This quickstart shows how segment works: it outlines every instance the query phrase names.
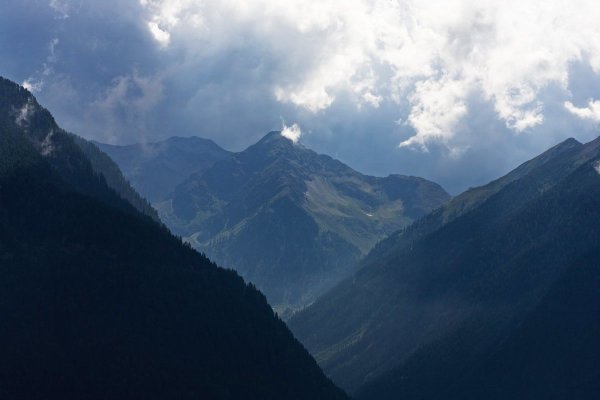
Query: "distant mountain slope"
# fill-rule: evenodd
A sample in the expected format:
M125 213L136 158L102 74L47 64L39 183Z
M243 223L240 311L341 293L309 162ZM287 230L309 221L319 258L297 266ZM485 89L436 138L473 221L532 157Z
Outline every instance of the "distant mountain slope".
M95 143L99 148L110 156L119 166L123 172L128 178L135 189L152 203L163 200L173 191L175 187L191 175L205 170L216 162L229 156L229 152L223 149L210 140L197 137L184 138L180 137L173 137L161 142L119 146L99 143Z
M515 206L525 203L545 188L553 185L568 174L577 163L574 159L572 165L554 165L563 154L567 156L572 152L579 152L582 144L571 138L528 161L524 163L506 175L483 186L470 189L452 199L443 207L438 209L426 218L412 225L408 229L396 232L378 244L365 263L383 257L388 250L393 251L402 245L406 246L417 238L432 232L482 204L492 196L510 184L530 174L538 178L530 188L525 188L523 195L513 199ZM549 169L542 168L546 165L550 165ZM582 159L586 159L585 155Z
M540 331L542 324L559 324L557 315L565 315L565 309L555 308L556 318L533 323L535 312L547 303L561 308L562 301L580 293L563 294L562 300L553 296L551 291L583 264L596 263L587 259L598 247L600 236L600 176L596 170L600 155L600 140L583 145L571 139L564 142L497 181L458 196L445 206L380 244L367 259L366 265L354 276L333 290L308 309L292 319L289 325L333 380L362 399L418 398L423 399L529 398L526 393L548 393L544 386L552 379L555 387L564 389L576 384L583 385L578 389L589 394L594 381L578 382L582 375L560 375L561 368L546 368L541 348L511 353L510 361L530 371L547 371L519 377L532 392L516 387L517 374L499 373L495 359L519 331L531 323ZM565 322L573 321L575 331L547 332L550 341L563 347L549 347L544 351L557 356L556 363L574 363L575 359L566 357L564 349L584 338L589 341L581 345L598 357L600 348L591 341L598 303L590 303L585 317L577 309ZM591 376L599 372L598 363L582 369ZM590 286L585 297L591 299L599 287Z
M166 229L140 213L116 194L94 170L91 163L69 135L58 129L49 113L38 107L30 93L12 82L0 79L0 316L0 397L10 399L283 399L346 399L345 395L325 378L314 361L271 310L263 295L231 271L221 269L171 235ZM27 111L28 104L36 105L35 114Z
M420 178L395 175L384 178L366 176L327 156L320 155L283 137L279 132L272 132L247 150L220 161L203 173L194 175L176 188L172 199L157 206L161 217L173 231L187 238L194 246L221 264L235 269L261 289L279 312L285 313L310 303L319 295L353 271L354 264L379 240L446 202L450 196L438 185Z

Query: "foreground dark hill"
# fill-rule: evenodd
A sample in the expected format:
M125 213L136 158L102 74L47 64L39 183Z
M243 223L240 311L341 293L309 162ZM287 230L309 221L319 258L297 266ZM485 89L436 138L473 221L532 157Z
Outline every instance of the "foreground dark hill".
M271 310L263 295L231 271L221 269L174 237L164 228L142 214L108 187L103 177L95 173L90 162L69 135L58 129L49 113L37 105L30 93L9 81L0 80L0 312L0 398L12 399L345 399L344 395L326 379L314 361ZM27 103L33 108L26 115L20 112Z
M102 175L107 185L117 193L121 197L132 205L141 212L149 216L157 222L160 222L158 214L148 201L139 195L125 178L116 163L93 143L75 135L71 135L73 140L81 150L86 158L89 160L93 170L98 174Z
M355 264L378 240L446 202L450 196L438 185L420 178L396 175L380 178L362 175L337 160L316 153L284 137L278 132L272 132L247 150L220 161L203 173L194 175L176 188L172 198L158 207L162 218L173 231L187 238L194 247L204 252L219 263L235 269L261 289L278 312L286 312L310 303L319 295L352 272Z
M210 140L197 137L184 138L180 137L173 137L164 141L152 143L126 145L122 146L96 143L98 147L113 159L128 178L135 189L151 202L163 201L175 188L192 174L204 171L216 162L225 158L231 154Z
M600 140L583 145L571 138L487 186L471 190L453 199L450 203L380 244L367 259L366 265L351 279L336 288L307 310L290 321L291 328L315 356L334 382L355 393L359 399L595 398L598 394L597 378L600 374L600 348L597 339L600 304L597 255L600 242L600 176L597 170L600 157Z
M158 215L151 205L136 192L127 181L113 160L102 152L92 143L74 135L69 134L56 125L51 115L39 106L35 99L27 92L15 88L14 83L0 77L0 124L6 128L19 129L26 133L29 139L39 152L47 156L52 154L54 146L54 141L60 142L62 147L69 155L70 162L79 168L74 168L63 160L49 157L50 162L62 172L64 178L75 183L79 190L88 191L93 186L89 182L85 182L77 175L84 174L91 174L104 181L110 189L111 195L115 193L142 213L158 221ZM97 187L93 187L96 194L106 197L106 193L100 194Z
M0 77L0 124L6 132L21 132L23 136L27 138L35 150L43 156L61 175L76 190L80 193L97 197L109 202L122 210L133 211L131 206L158 222L158 215L148 202L141 197L129 184L113 161L93 144L84 139L68 133L58 127L53 118L48 111L42 108L31 94L12 82Z

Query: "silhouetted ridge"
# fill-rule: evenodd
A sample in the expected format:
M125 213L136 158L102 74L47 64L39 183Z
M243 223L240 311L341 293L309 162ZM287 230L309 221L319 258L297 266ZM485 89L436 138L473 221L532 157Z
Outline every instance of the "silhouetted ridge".
M221 269L117 196L95 172L71 136L59 131L49 113L39 110L38 116L24 125L0 111L0 316L0 398L38 400L47 399L271 399L326 400L347 398L321 372L315 362L272 311L263 295L232 271ZM21 109L24 100L36 104L30 93L3 79L0 83L0 110Z
M18 85L4 78L0 78L0 122L5 130L28 141L38 152L43 154L46 159L61 176L65 180L73 185L76 190L83 194L93 195L120 209L132 211L132 205L139 211L158 222L158 216L153 208L131 188L114 163L93 145L81 138L77 138L58 127L52 115L44 108L40 106L35 98L30 92Z

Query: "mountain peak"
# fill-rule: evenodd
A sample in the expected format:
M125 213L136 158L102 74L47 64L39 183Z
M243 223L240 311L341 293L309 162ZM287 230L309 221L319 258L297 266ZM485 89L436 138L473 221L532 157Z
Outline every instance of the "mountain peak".
M378 240L441 205L449 197L442 188L432 183L398 175L390 179L365 176L329 156L322 155L292 140L300 130L291 126L292 139L277 131L270 132L254 145L219 162L200 175L194 175L177 187L163 217L169 227L187 238L192 245L223 265L233 268L264 291L272 305L284 316L308 304L353 271L354 265Z
M289 127L285 126L283 130L277 131L271 131L264 136L258 143L265 142L277 142L281 141L295 144L299 144L299 140L302 134L300 128L295 124Z
M255 144L249 147L247 151L253 152L257 151L261 152L266 152L272 154L293 154L291 153L305 148L300 143L296 142L282 134L282 131L272 131L268 133Z
M282 131L270 131L270 132L266 134L263 138L259 140L260 141L256 144L265 143L289 142L293 143L293 141L282 134Z
M555 148L563 148L561 149L567 148L571 148L575 147L582 146L582 143L578 141L574 138L570 137L556 145Z
M563 145L579 145L582 143L573 138L574 137L570 137L568 138L562 142L560 143Z

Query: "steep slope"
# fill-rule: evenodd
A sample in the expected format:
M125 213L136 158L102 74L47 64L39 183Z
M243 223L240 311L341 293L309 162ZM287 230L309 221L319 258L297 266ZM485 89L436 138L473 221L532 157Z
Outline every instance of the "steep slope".
M73 134L72 138L84 154L89 160L95 172L102 175L106 181L107 185L141 212L149 216L156 221L160 222L158 214L148 201L140 196L132 187L129 182L125 178L116 163L106 154L99 149L95 144Z
M596 248L571 265L570 267L525 321L483 364L479 370L472 372L473 377L456 388L464 393L472 383L476 389L471 398L504 399L508 398L519 399L541 398L546 399L575 399L596 398L600 392L600 365L598 358L600 347L598 340L600 336L600 269L598 265L600 250Z
M600 217L598 198L600 194L599 175L588 165L584 165L533 204L529 212L537 214L542 210L562 213L560 233L568 235L575 229L581 232L581 236L571 237L575 241L584 235L589 235L588 251L581 251L580 256L567 257L562 266L564 271L547 290L531 311L522 318L513 330L496 340L493 346L477 347L481 340L476 334L497 335L494 330L483 328L491 321L487 315L465 324L456 332L442 338L416 352L404 365L362 389L358 399L421 398L476 399L563 399L567 398L586 399L597 398L600 388L598 378L600 371L598 336L600 332L600 270L598 262L600 235L595 225Z
M531 160L524 163L506 175L483 186L470 189L463 193L453 198L443 207L436 210L425 218L417 222L406 229L398 231L379 243L366 260L365 265L371 260L384 258L388 251L394 252L400 246L405 246L420 237L432 232L482 204L492 196L510 184L530 174L535 175L538 179L533 179L534 183L531 187L525 189L523 196L515 197L515 207L526 202L545 188L553 185L568 174L577 163L575 162L571 165L551 165L564 154L568 158L571 152L578 152L582 145L573 138L570 138ZM550 169L542 168L550 163ZM587 159L583 155L583 160Z
M384 178L366 176L327 156L320 155L283 137L279 132L272 132L246 150L219 162L202 174L196 174L175 189L173 199L158 206L162 218L173 231L187 238L194 246L221 264L235 269L261 289L278 312L285 314L311 302L319 295L353 271L354 264L385 236L444 203L450 197L440 186L420 178L395 175Z
M58 127L50 113L39 105L34 97L27 91L17 86L12 82L0 77L0 122L6 129L21 130L30 141L64 177L85 194L91 189L95 195L106 199L114 197L115 193L126 202L113 199L113 203L123 203L122 207L127 207L131 204L142 213L157 221L159 220L158 215L148 202L143 199L134 191L111 159L86 140L70 134ZM98 191L100 186L84 181L89 174L95 175L94 181L103 179L110 189ZM58 150L62 157L54 157ZM86 178L79 176L84 174Z
M180 137L173 137L160 142L120 146L98 143L94 143L115 161L136 190L153 203L164 200L174 189L178 185L191 175L205 170L216 162L225 158L231 154L210 140L197 137L184 138Z
M290 321L290 327L315 356L327 373L341 386L353 392L359 390L359 398L372 399L405 398L466 398L475 382L467 379L493 351L525 321L569 267L597 247L600 230L599 176L595 170L598 161L600 140L584 145L568 140L497 181L459 196L447 205L381 244L368 258L367 264L351 279L337 287L313 306ZM588 176L579 186L574 184L581 174ZM524 360L535 363L536 359L523 354ZM495 382L503 377L493 376L491 380ZM455 393L450 390L460 386Z
M273 313L263 295L231 271L221 269L174 237L163 227L141 214L118 196L94 170L70 135L56 129L49 112L39 108L25 120L21 112L27 104L37 104L29 92L3 79L0 88L0 311L3 320L0 326L0 397L19 399L163 399L167 398L188 399L345 399L344 394L326 379L314 361Z

